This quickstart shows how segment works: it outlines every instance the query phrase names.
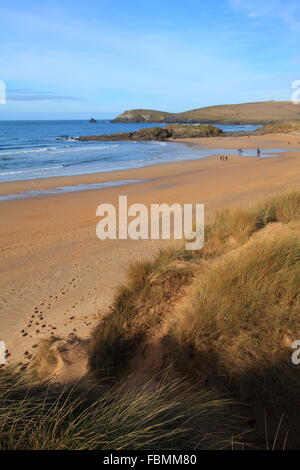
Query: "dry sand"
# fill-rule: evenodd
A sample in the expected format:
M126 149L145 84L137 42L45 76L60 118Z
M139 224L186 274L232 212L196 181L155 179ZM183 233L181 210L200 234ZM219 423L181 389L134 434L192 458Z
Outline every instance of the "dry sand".
M117 203L119 195L128 195L129 203L138 202L148 205L152 203L189 203L194 202L205 203L206 220L212 215L216 208L230 205L241 206L254 202L269 194L288 189L299 188L300 177L300 135L273 134L268 136L234 137L186 140L186 142L209 147L236 148L293 148L299 151L284 154L280 157L264 158L231 156L227 162L219 161L219 155L200 160L164 164L137 169L90 175L44 179L0 184L0 195L16 193L35 188L39 190L82 183L90 183L130 179L147 181L130 185L66 194L56 194L27 199L0 202L1 220L0 248L1 252L0 309L0 339L5 341L10 353L8 362L25 359L34 353L38 340L51 334L63 336L73 333L86 337L111 304L117 286L124 280L127 263L154 255L160 246L168 242L153 241L111 240L101 241L96 238L96 207L103 202Z

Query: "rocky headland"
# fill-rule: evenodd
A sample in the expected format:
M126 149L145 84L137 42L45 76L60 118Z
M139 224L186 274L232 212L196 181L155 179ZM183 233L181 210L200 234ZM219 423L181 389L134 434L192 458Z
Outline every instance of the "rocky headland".
M132 132L117 133L109 135L100 135L84 136L76 138L76 140L83 141L155 141L163 141L171 139L184 138L193 138L218 136L224 133L223 131L217 127L200 125L193 126L189 125L173 125L175 126L159 127L147 128Z

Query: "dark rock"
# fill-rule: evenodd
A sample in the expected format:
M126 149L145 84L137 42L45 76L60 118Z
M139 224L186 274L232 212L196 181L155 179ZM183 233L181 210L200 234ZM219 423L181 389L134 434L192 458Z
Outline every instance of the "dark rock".
M83 136L75 139L81 141L164 141L173 138L188 138L201 137L216 136L222 134L222 130L213 126L197 125L198 126L182 125L172 125L174 126L146 128L133 132L118 133L110 135L103 135Z

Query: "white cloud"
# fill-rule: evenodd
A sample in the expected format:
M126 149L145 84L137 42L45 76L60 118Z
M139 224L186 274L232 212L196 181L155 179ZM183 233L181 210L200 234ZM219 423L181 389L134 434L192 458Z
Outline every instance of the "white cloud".
M258 18L277 19L284 23L290 30L295 31L300 29L300 5L298 0L285 0L284 2L281 0L230 0L230 5L235 8L245 12L247 17L254 20Z
M67 94L58 94L54 92L50 91L40 91L29 89L13 89L7 89L7 97L8 101L12 100L13 101L81 101L81 99Z

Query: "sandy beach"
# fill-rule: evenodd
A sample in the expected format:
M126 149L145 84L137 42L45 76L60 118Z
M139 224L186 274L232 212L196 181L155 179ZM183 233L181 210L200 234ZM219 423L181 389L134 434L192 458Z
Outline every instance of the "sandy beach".
M32 354L39 339L50 335L65 336L71 333L86 336L106 312L113 299L115 290L125 278L126 268L130 262L154 255L163 242L155 241L110 240L102 242L96 238L96 208L101 202L117 203L118 195L127 195L129 203L138 202L148 205L152 203L204 203L206 221L210 218L217 208L227 206L241 206L253 203L267 195L288 189L299 189L300 173L300 134L273 134L261 136L241 137L225 137L186 140L188 144L205 146L209 148L250 148L273 149L284 148L299 151L283 153L280 157L264 158L230 156L228 162L220 161L219 156L214 155L205 159L163 164L136 169L79 176L53 178L5 183L0 184L0 195L15 194L30 190L42 190L71 185L120 181L120 186L102 189L62 194L46 195L34 198L5 201L0 202L1 214L1 227L0 244L1 256L0 339L4 340L9 351L8 361L24 360ZM123 180L144 181L122 187Z

